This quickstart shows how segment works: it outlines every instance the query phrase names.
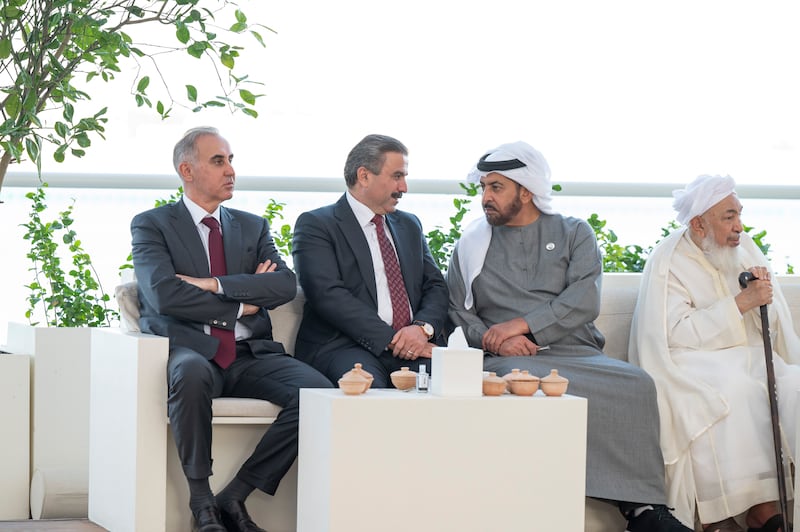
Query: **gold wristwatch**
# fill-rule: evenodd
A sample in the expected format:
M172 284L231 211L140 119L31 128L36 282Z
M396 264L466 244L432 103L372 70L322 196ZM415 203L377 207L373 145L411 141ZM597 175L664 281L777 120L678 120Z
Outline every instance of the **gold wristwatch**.
M432 325L426 322L416 320L411 323L418 326L422 329L428 340L432 339L434 335L434 329Z

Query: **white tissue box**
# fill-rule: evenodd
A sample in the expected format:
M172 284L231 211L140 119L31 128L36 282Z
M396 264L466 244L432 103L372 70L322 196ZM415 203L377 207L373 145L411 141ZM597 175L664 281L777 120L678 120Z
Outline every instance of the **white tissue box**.
M476 397L482 396L483 361L483 350L466 347L459 348L445 347L435 347L432 351L432 366L430 386L430 393L441 396Z

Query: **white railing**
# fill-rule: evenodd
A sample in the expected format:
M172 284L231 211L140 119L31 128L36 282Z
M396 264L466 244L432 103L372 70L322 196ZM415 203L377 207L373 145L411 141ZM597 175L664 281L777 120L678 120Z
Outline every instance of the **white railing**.
M118 267L126 261L130 248L129 220L137 213L152 207L157 199L165 199L176 191L181 182L173 175L88 174L55 173L44 176L49 186L47 194L48 213L43 213L43 219L51 220L75 198L74 227L85 251L89 253L106 291L110 293L119 281ZM664 183L612 183L570 182L561 184L563 191L554 194L553 206L559 212L584 219L596 213L619 238L618 244L652 246L662 237L661 231L673 218L671 191L681 185ZM0 267L0 278L5 279L4 304L0 306L0 345L5 341L6 321L24 322L26 287L33 278L26 255L30 246L22 237L24 230L20 227L28 218L31 203L23 196L40 182L34 172L11 172L6 178L0 198L4 203L0 204L0 245L4 251ZM784 273L789 265L800 266L800 243L794 228L800 186L742 185L737 188L744 205L743 221L754 228L767 231L766 241L772 246L770 256L777 272ZM285 203L284 216L276 225L293 224L301 212L336 201L346 187L342 177L272 177L238 176L237 191L229 206L261 214L270 200ZM410 192L401 199L400 208L418 214L426 232L437 226L449 229L449 217L455 213L452 198L465 197L457 180L430 180L411 178L409 182ZM481 215L479 198L474 198L465 222Z
M62 173L48 175L45 179L51 188L77 188L120 189L177 189L178 178L171 174L151 175L116 174L91 174ZM669 198L672 191L685 185L676 183L571 182L561 183L563 189L560 195L583 197L636 197ZM239 191L290 192L341 192L343 188L343 177L238 176L236 186ZM743 185L737 185L737 192L741 198L760 199L800 199L800 186L782 185ZM458 194L462 192L457 180L412 178L413 192L423 194ZM9 172L3 186L18 187L32 187L39 181L34 172Z

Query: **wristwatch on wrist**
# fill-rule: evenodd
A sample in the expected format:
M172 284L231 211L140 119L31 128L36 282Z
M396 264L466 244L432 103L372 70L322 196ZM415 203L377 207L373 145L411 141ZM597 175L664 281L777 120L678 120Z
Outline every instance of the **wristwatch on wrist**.
M420 327L421 327L428 340L432 339L434 335L434 329L432 325L426 322L416 320L411 323Z

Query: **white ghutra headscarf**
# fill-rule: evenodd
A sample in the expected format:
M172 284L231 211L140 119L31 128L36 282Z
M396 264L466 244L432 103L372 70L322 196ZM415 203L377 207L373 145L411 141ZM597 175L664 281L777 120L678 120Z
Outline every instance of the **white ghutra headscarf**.
M485 153L468 174L467 182L476 183L487 174L498 173L518 183L531 192L534 205L544 214L554 214L551 204L552 196L551 172L548 164L541 153L525 142L520 141L501 145ZM465 284L466 295L464 305L467 310L473 306L472 283L482 269L491 239L491 227L484 216L470 223L463 232L458 244L460 271Z

